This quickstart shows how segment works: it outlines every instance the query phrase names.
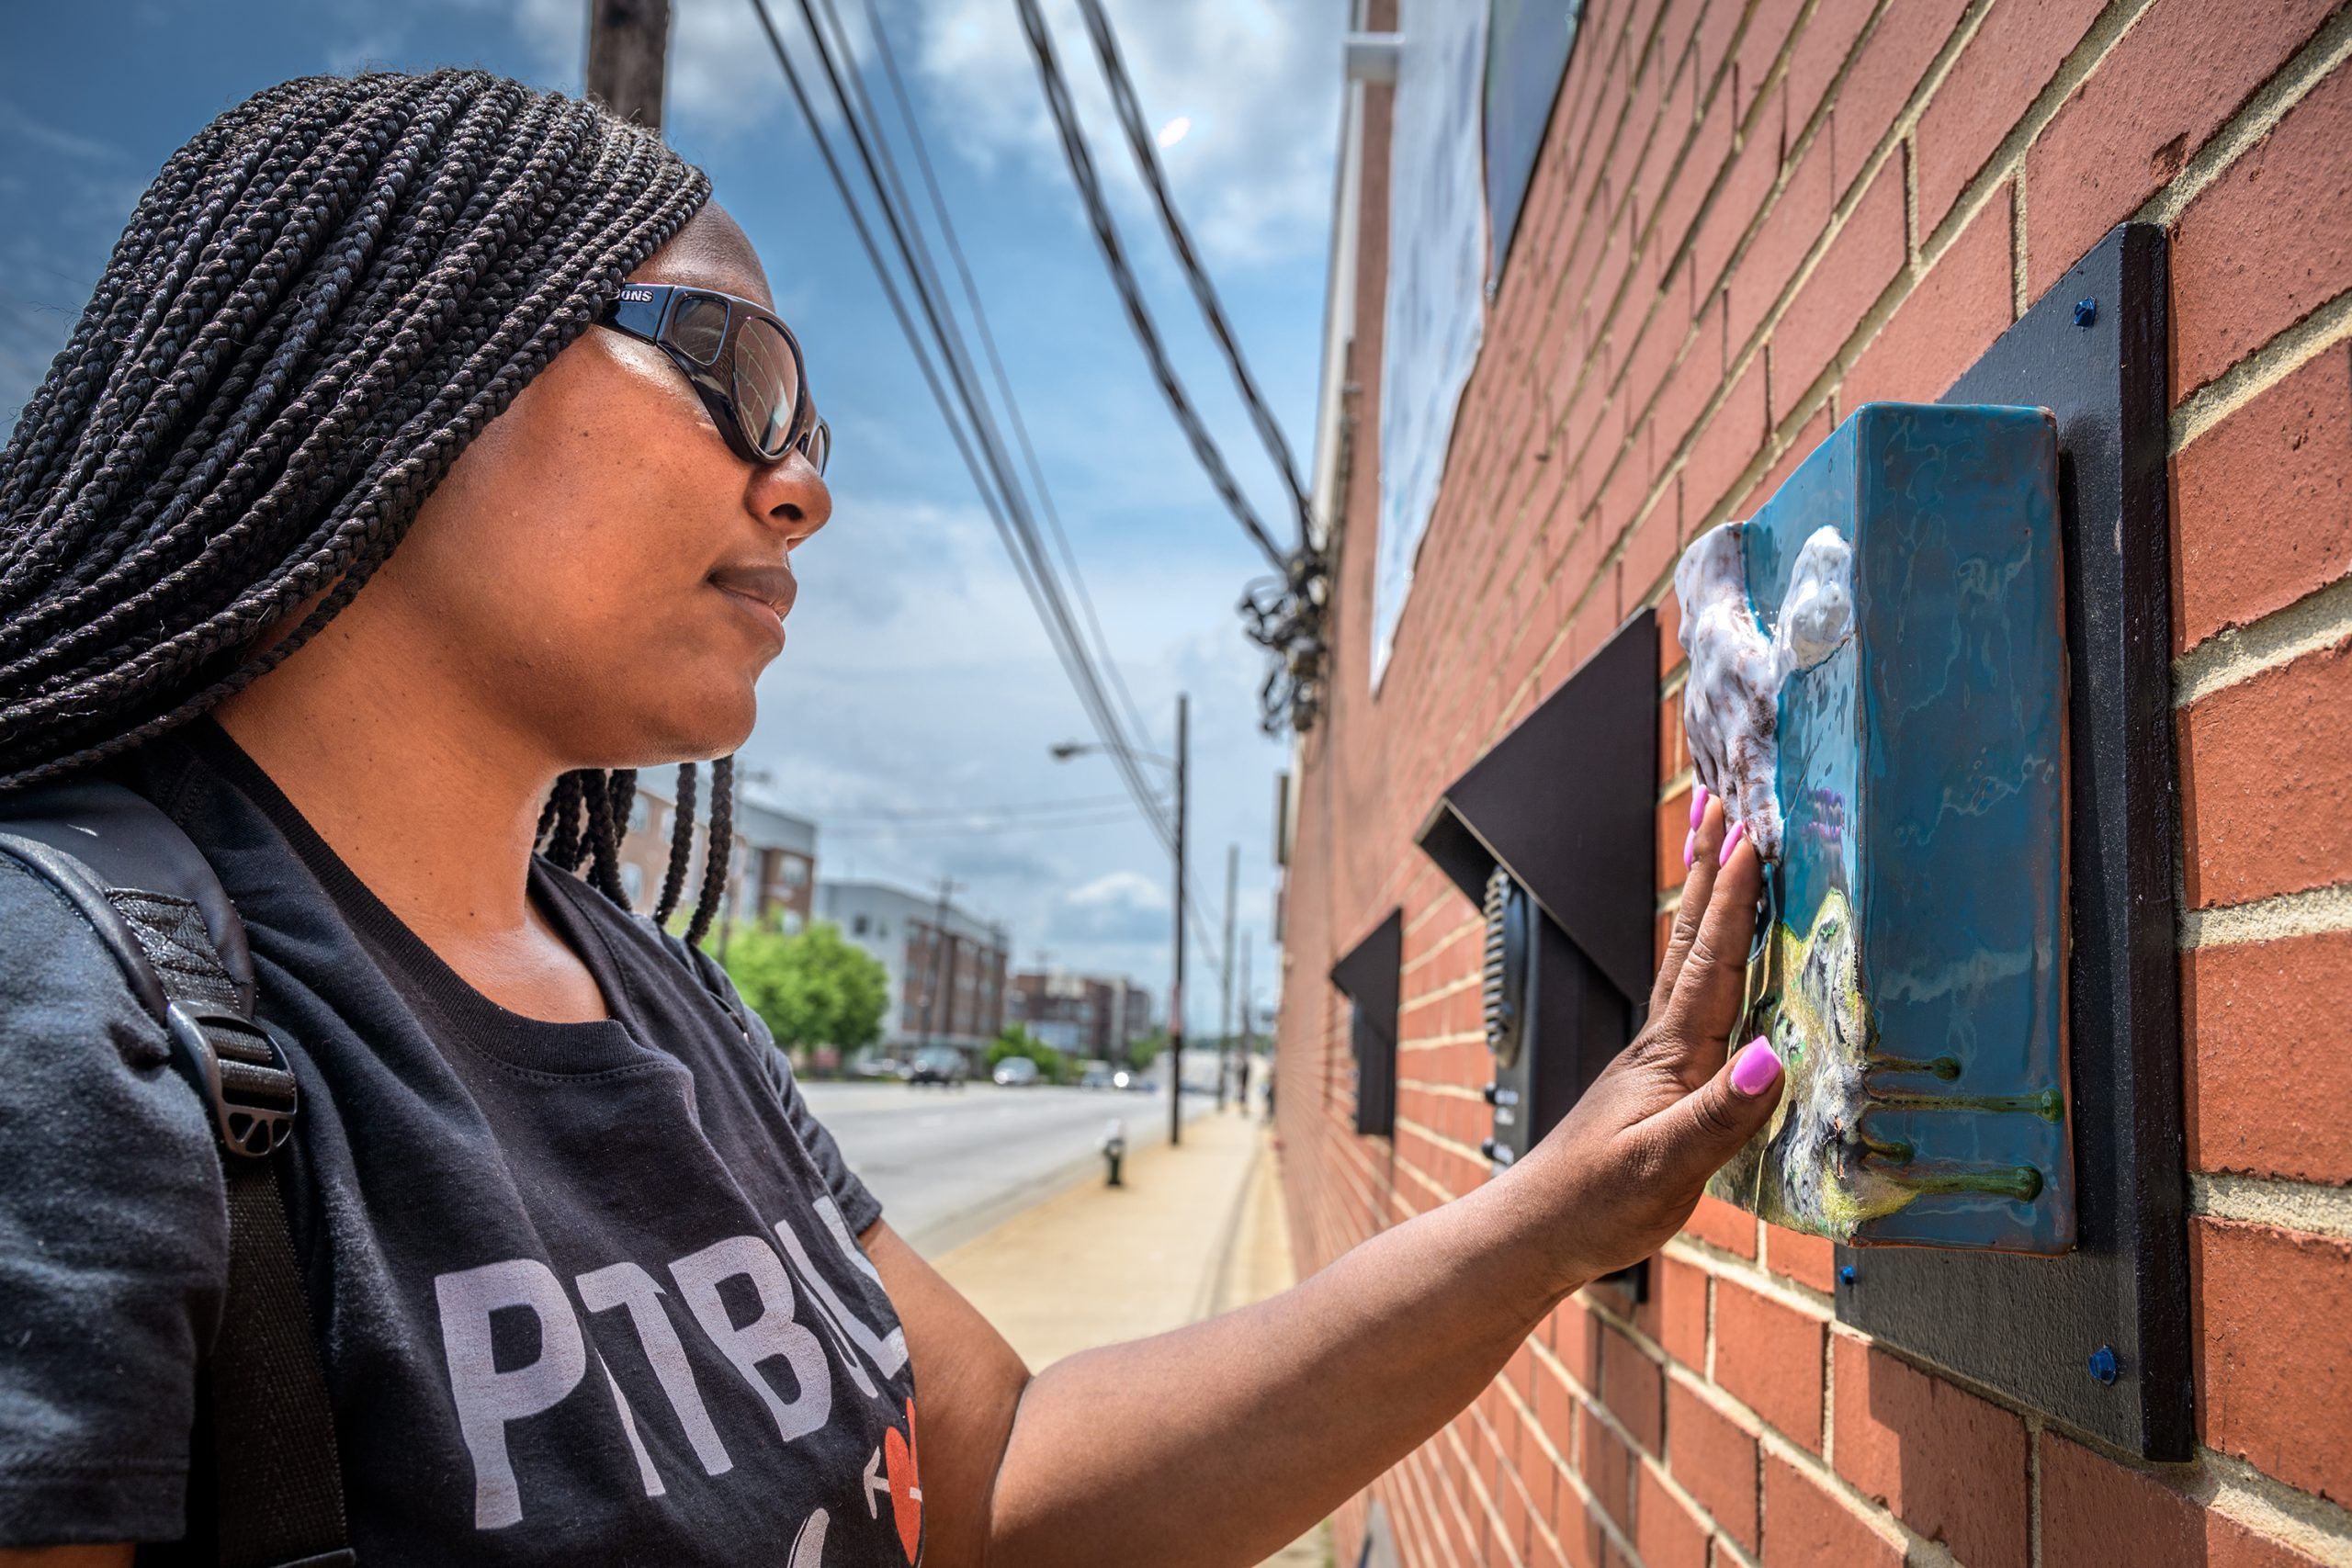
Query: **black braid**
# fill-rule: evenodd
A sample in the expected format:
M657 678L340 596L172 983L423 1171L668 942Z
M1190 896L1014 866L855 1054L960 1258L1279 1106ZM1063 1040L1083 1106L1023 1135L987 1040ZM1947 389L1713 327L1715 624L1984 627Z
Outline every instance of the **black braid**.
M304 78L265 90L222 115L169 159L137 206L79 321L0 452L0 790L81 769L199 715L296 650L365 586L460 452L561 349L582 333L632 271L708 199L708 181L647 132L581 102L470 70ZM618 898L617 838L635 781L567 773L539 819L548 855Z
M732 843L731 756L713 761L710 811L707 827L702 884L685 937L688 944L699 944L724 906Z
M676 908L683 891L692 854L697 792L697 765L690 761L680 763L676 770L676 790L670 856L663 882L652 917L657 924L666 925Z

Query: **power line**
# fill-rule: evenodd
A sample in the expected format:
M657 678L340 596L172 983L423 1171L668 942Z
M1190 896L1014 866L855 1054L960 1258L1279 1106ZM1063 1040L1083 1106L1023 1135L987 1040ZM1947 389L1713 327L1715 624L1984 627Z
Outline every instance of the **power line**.
M900 73L876 0L864 0L866 21L913 152L942 239L954 264L986 357L1059 556L1076 592L1100 659L1122 703L1125 716L1138 733L1148 728L1109 648L1091 597L1077 562L1012 387L971 271L949 215L922 129ZM828 15L831 17L833 0L825 0Z
M947 350L946 334L918 274L911 277L957 391L953 398L941 379L840 163L763 0L751 2L884 293L966 467L1084 710L1106 745L1124 746L1125 731L1106 706L1084 650L1070 635L1066 606L1060 606L1049 574L1039 574L1036 550L1025 547L1018 515L1018 495L992 452L986 470L972 447L975 440L988 452L983 419ZM873 160L819 37L818 41L844 116L905 265L915 275L912 253L874 169ZM1139 771L1130 761L1121 768L1130 794L1164 845L1173 835ZM964 420L971 421L971 438L967 437Z
M1326 649L1321 630L1329 597L1328 572L1310 527L1311 506L1285 438L1258 389L1165 182L1107 17L1097 0L1081 0L1091 35L1132 149L1194 295L1295 504L1300 544L1288 555L1276 548L1250 506L1173 370L1119 237L1037 0L1017 0L1049 111L1108 270L1155 378L1215 488L1281 575L1249 585L1238 604L1250 638L1267 649L1273 661L1260 695L1261 727L1271 735L1287 726L1304 733L1319 715Z
M1048 31L1035 0L1016 0L1037 67L1046 103L1089 219L1134 332L1158 383L1211 482L1240 525L1277 570L1286 570L1288 561L1245 496L1176 374L1125 255Z
M797 1L838 108L947 376L943 383L803 84L763 0L751 3L875 273L969 473L1086 714L1120 772L1134 803L1164 847L1173 847L1173 830L1163 807L1135 759L1133 747L1072 619L1051 560L1046 553L986 400L974 385L975 373L951 311L943 311L936 277L917 225L912 239L890 192L905 193L877 128L870 139L808 0ZM1187 899L1188 919L1204 930L1206 923L1196 904ZM870 104L860 88L858 102Z
M1154 198L1163 226L1205 321L1227 364L1240 395L1280 476L1291 494L1298 519L1302 545L1310 538L1311 504L1285 435L1260 390L1186 226L1175 205L1115 37L1100 0L1080 0L1082 14L1137 168Z

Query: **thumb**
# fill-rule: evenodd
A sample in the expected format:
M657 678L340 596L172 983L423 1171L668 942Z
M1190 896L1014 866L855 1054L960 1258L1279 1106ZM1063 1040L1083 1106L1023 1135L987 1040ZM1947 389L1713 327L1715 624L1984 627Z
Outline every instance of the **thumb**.
M1655 1141L1656 1165L1697 1184L1705 1180L1769 1122L1781 1097L1785 1076L1781 1059L1766 1038L1759 1036L1736 1054L1704 1084L1650 1119L1643 1131Z

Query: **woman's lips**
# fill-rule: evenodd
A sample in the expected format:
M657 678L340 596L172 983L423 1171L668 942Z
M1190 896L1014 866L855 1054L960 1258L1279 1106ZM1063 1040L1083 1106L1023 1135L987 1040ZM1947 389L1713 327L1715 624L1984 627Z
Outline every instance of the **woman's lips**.
M797 594L797 579L788 566L779 563L748 563L721 567L710 574L708 581L721 589L764 604L781 617L789 614Z
M785 620L797 596L797 582L788 567L778 565L748 565L722 568L709 574L708 583L736 603L741 613L756 618L775 644L771 651L780 650L785 639Z

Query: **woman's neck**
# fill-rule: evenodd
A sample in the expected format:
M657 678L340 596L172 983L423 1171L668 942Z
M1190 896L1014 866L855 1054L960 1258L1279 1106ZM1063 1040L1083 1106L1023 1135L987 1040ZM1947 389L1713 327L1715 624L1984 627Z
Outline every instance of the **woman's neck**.
M495 716L463 700L463 684L427 666L406 665L403 679L386 679L387 660L346 634L340 617L290 659L215 708L215 716L374 895L447 961L486 990L518 961L543 963L552 931L532 907L526 883L539 807L560 766Z

